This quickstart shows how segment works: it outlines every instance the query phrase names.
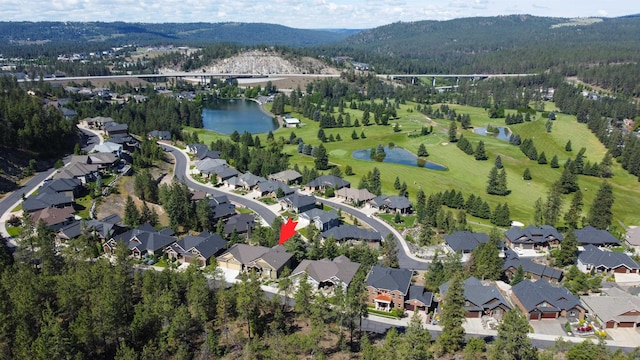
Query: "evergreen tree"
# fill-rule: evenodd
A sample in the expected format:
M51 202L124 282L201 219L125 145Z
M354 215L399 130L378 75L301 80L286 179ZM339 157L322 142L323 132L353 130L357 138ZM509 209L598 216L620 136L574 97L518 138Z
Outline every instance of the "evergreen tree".
M473 276L483 280L487 279L490 280L495 280L499 279L502 273L503 261L499 256L500 248L499 250L501 237L499 232L494 227L488 242L480 245L472 252L472 258L471 262L474 264L473 271Z
M419 146L417 154L420 157L428 157L429 155L428 153L425 145L421 143Z
M571 140L568 140L565 146L565 151L570 152L572 151L572 145Z
M324 170L328 169L329 160L329 156L323 144L320 144L317 149L315 158L314 162L315 166L316 169L320 170Z
M319 129L319 130L317 134L317 138L323 143L327 141L326 135L323 129Z
M553 168L559 168L558 158L557 155L554 155L551 160L550 163L550 167Z
M505 315L502 321L498 327L498 333L491 356L492 359L538 360L537 349L532 345L531 340L528 336L529 328L529 323L524 315L517 309L511 309Z
M579 190L577 190L574 195L571 202L570 206L564 216L564 220L566 225L571 228L576 229L578 228L578 221L582 218L583 198L582 192Z
M442 331L436 340L436 344L442 354L454 354L462 349L465 339L465 331L462 325L465 320L465 301L462 274L459 273L454 275L450 282L442 303L442 308L440 325L442 326Z
M353 140L357 140L359 138L358 135L355 130L353 130L351 136L351 137Z
M510 284L512 287L521 282L525 279L525 274L522 265L519 265L516 271L512 277L510 283Z
M578 253L578 242L575 234L573 229L571 227L560 244L560 249L557 254L556 259L556 266L564 267L575 263Z
M534 210L533 223L535 226L539 226L544 224L544 216L545 206L543 201L542 198L538 198L535 203L534 206Z
M453 142L457 141L457 126L455 121L452 121L450 124L448 131L448 135L450 143L451 142Z
M125 205L123 223L131 227L137 227L140 223L140 213L131 196L127 196L127 199Z
M487 193L493 195L506 196L511 192L507 188L507 182L506 173L504 167L498 174L498 169L494 166L491 170L489 176L487 188Z
M494 165L497 169L502 169L503 167L502 160L500 155L498 155L495 160Z
M523 180L532 180L532 178L529 168L526 168L523 174Z
M567 167L565 167L561 176L558 182L559 191L564 194L568 194L576 191L580 188L577 183L577 177L573 170L573 163Z
M562 205L562 199L561 194L560 187L556 182L549 191L545 205L544 218L544 223L548 225L555 226L559 218Z
M506 202L501 205L499 205L495 208L492 220L492 223L498 226L510 226L511 224L509 208Z
M608 228L613 218L612 209L614 198L611 185L605 180L600 187L594 199L588 214L587 220L590 225L598 229L604 230Z
M546 156L544 151L540 153L538 157L538 164L547 164L547 161Z
M416 215L418 223L423 224L425 223L426 217L426 196L424 192L421 187L420 187L417 192L416 197Z
M383 258L382 265L391 268L399 268L397 243L393 234L391 233L387 235L382 243L382 247L381 254Z
M479 141L474 154L475 160L487 160L488 158L485 151L485 145L483 141Z
M398 176L395 179L394 184L394 188L395 190L399 190L401 186L400 180Z

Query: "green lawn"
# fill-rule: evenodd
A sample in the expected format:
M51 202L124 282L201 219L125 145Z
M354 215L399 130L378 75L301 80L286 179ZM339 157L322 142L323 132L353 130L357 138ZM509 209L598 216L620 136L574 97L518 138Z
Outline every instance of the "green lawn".
M416 104L408 102L398 109L399 120L390 120L388 126L371 125L367 127L330 129L325 129L326 137L340 135L343 140L324 144L330 156L329 161L343 170L346 165L351 165L355 175L344 177L356 188L362 176L376 167L380 168L383 194L396 194L393 184L396 177L408 184L410 199L415 202L416 189L422 188L427 195L451 189L461 190L466 199L470 194L479 195L491 205L492 209L503 201L509 204L512 219L527 224L531 223L533 205L538 198L545 198L550 187L561 175L563 163L578 152L581 147L586 147L585 161L600 162L606 150L584 124L577 123L574 116L558 114L550 134L545 131L545 119L538 113L535 121L510 126L511 130L523 138L532 138L539 153L544 151L548 161L557 154L561 167L557 170L527 159L518 147L511 145L506 141L473 133L472 129L457 131L471 141L475 148L479 140L484 140L488 161L478 161L448 142L447 131L450 121L443 119L430 120L415 110ZM428 160L447 166L447 171L438 171L410 166L353 159L351 155L354 150L373 148L379 144L387 145L391 142L416 154L419 145L424 143L429 154ZM640 188L636 177L630 175L617 164L613 164L614 178L610 179L616 200L613 209L615 226L619 220L627 225L640 224ZM497 155L501 157L507 173L508 187L511 191L510 195L503 197L485 194L487 178ZM300 113L291 113L302 121L302 126L296 129L284 128L274 132L274 136L288 139L291 131L313 146L321 144L317 137L318 123L305 118ZM504 126L504 119L489 119L485 109L449 104L459 114L469 114L474 127L483 127L487 125ZM583 191L586 214L603 179L579 175L578 183ZM313 158L297 154L297 145L286 145L284 151L290 155L290 167L297 163L301 170L304 166L313 167ZM187 129L188 131L197 130L202 142L207 143L226 136L200 129ZM424 126L434 126L434 133L427 136L413 137L407 136L420 130ZM345 109L351 116L351 121L362 118L362 111ZM527 182L521 178L525 168L530 169L533 179ZM351 133L355 129L358 137L362 131L366 134L366 139L351 140ZM573 152L565 153L564 146L570 138L572 142ZM485 224L490 222L469 216L469 221ZM572 195L565 196L564 209L568 207ZM398 122L401 132L394 132L393 127ZM266 143L266 134L260 134L262 143Z
M6 226L6 230L9 236L11 237L15 237L19 236L20 232L22 231L22 227Z
M397 229L401 230L401 229L413 227L416 217L415 215L405 216L401 216L402 222L398 223L395 223L394 218L395 218L395 214L377 214L377 216L381 218L387 222L388 223L392 225Z
M22 210L22 203L20 203L20 204L11 210L11 212L17 212Z
M88 195L85 196L81 198L77 198L75 202L77 203L76 209L78 209L77 215L83 218L84 219L89 219L89 213L93 199Z

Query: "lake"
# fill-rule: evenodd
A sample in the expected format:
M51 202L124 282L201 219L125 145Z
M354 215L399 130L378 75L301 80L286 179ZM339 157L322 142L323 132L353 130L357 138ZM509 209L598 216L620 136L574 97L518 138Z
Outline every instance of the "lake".
M510 129L509 129L505 127L498 127L498 133L487 133L486 129L485 127L482 127L478 128L474 128L474 133L479 134L484 136L488 136L497 137L497 138L502 140L509 141L512 133L511 133Z
M398 147L389 148L387 145L384 148L386 155L382 162L399 164L413 166L423 167L428 169L441 171L448 170L445 166L426 160L418 158L416 155L402 148ZM352 153L352 157L359 160L364 160L373 161L370 156L371 149L362 149L360 150L356 150Z
M208 130L228 135L236 131L241 134L246 131L253 134L260 133L266 133L278 128L278 122L271 116L262 111L258 103L254 101L241 99L215 99L205 102L202 112L203 127Z

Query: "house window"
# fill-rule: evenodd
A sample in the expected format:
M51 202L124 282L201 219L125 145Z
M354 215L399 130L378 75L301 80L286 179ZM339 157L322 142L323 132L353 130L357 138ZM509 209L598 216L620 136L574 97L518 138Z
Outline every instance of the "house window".
M573 317L576 316L576 312L575 310L571 310L569 313L569 316Z
M468 306L466 307L470 306L470 302L469 301L465 301L465 306Z

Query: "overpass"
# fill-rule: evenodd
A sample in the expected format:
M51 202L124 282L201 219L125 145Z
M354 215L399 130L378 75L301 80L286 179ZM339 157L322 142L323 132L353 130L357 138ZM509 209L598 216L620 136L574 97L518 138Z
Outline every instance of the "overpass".
M472 81L490 78L497 78L520 77L535 76L539 74L535 74L522 73L520 74L382 74L376 75L380 78L388 80L393 80L405 78L409 78L412 79L412 84L416 78L432 78L432 86L435 87L437 78L455 78L456 82L455 86L458 86L460 78L467 78L472 80Z

